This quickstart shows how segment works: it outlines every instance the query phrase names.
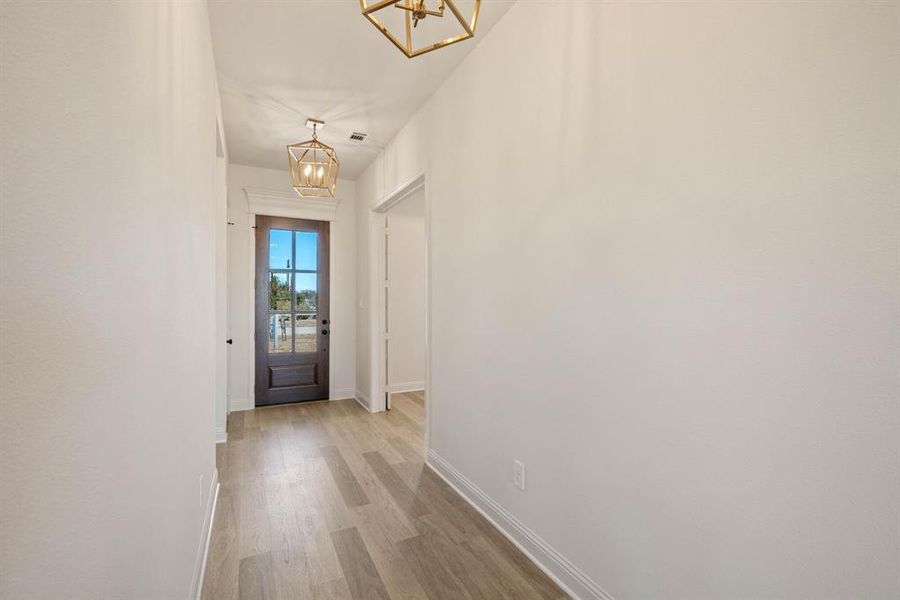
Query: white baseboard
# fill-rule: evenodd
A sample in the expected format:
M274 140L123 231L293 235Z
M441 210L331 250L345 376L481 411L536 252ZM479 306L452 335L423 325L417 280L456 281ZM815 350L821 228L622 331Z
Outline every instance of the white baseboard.
M358 388L355 392L354 397L359 404L368 411L371 412L371 406L368 397L364 395Z
M191 590L189 598L193 600L199 600L202 592L203 581L208 555L212 529L219 491L218 471L214 470L208 497L207 508L204 518L204 522L201 531L201 538L198 547L194 570L192 579Z
M216 444L223 443L227 442L227 431L225 427L220 428L218 426L215 431L215 440Z
M389 391L396 393L424 390L425 386L424 381L416 381L414 382L410 382L390 384L388 387Z
M251 399L247 398L230 398L229 412L243 411L255 409L255 407Z
M426 464L514 544L537 566L558 584L568 594L576 600L614 600L612 596L508 511L479 488L448 462L429 448Z
M352 388L343 388L334 390L330 395L330 400L335 400L350 399L355 397L355 390Z

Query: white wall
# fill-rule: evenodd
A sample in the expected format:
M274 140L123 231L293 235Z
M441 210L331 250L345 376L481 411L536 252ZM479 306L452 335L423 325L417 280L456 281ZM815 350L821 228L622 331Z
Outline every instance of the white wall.
M388 295L390 339L388 343L388 382L391 390L405 391L425 388L425 218L424 191L420 190L389 210L387 217L389 231L387 261L390 284Z
M0 598L141 599L188 598L214 478L215 235L216 85L205 2L44 3L7 1L0 4L0 168L2 207L0 246L0 327L2 414L0 421Z
M229 394L231 410L244 410L253 408L253 381L250 376L255 358L252 331L254 265L253 258L252 227L245 188L257 188L293 194L288 171L267 169L231 164L228 173L228 220L235 224L229 226L228 239L229 299L229 328L233 343L229 351ZM356 228L357 223L354 181L339 180L336 193L339 201L336 220L331 223L330 359L332 372L330 383L331 398L353 398L355 387L356 365Z
M900 229L898 3L593 3L518 2L358 181L361 207L427 167L432 295L431 450L615 598L887 598L900 596L900 479L900 410L898 406ZM513 457L527 464L527 492L512 487ZM360 270L367 268L368 228L359 227ZM369 331L367 311L360 311L359 336ZM369 280L359 274L360 297L367 297ZM360 360L360 387L370 374Z

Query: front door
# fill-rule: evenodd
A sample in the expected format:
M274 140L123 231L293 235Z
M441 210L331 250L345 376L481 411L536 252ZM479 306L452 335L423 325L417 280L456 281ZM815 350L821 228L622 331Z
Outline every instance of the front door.
M329 222L256 216L256 358L255 405L259 406L324 399L329 397L329 294Z

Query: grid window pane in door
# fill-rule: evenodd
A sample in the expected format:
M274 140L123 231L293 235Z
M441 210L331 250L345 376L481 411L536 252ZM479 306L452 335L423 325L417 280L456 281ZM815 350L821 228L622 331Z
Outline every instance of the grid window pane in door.
M318 302L317 281L317 274L313 273L295 272L294 277L295 306L296 312L316 312Z
M291 269L294 263L292 259L293 255L292 244L292 232L288 230L271 229L269 233L269 269Z
M293 331L295 347L294 351L298 353L309 352L316 352L317 348L317 316L314 314L294 314Z
M269 288L269 311L292 311L291 300L291 274L287 273L270 273Z
M294 232L295 240L295 269L303 271L316 271L318 268L318 258L317 254L318 232L300 231Z
M317 315L316 315L318 304L317 273L294 272L294 304L296 312L295 319L295 352L315 352L317 348Z
M293 338L293 331L291 325L291 315L287 314L278 314L270 313L268 321L268 349L269 353L289 353L292 351Z

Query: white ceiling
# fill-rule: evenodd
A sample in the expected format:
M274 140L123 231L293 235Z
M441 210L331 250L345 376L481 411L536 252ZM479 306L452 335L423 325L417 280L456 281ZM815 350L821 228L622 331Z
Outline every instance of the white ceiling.
M385 145L504 14L515 0L483 0L475 38L409 60L360 14L359 0L210 0L209 9L230 162L252 166L287 169L286 145L309 138L311 132L303 125L309 116L326 120L326 126L319 136L322 142L334 146L341 161L341 178L355 179ZM364 143L356 143L347 139L353 130L370 134ZM473 0L457 1L462 9ZM431 25L437 19L420 24Z

